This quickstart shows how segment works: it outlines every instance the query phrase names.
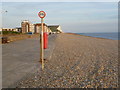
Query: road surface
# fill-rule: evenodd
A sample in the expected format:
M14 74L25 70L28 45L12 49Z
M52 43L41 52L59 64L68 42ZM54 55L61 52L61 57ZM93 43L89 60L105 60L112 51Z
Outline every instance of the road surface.
M40 46L39 42L39 38L29 38L31 39L19 40L21 41L12 42L7 44L3 44L2 47L2 85L3 83L2 87L4 88L8 88L15 87L16 83L20 81L25 78L34 73L39 69L41 68L41 66L39 60L40 56L40 52L39 48ZM55 35L50 35L49 38L49 44L48 49L45 50L45 55L46 53L45 58L48 60L50 58L52 51L54 47L54 42L56 35L54 34Z

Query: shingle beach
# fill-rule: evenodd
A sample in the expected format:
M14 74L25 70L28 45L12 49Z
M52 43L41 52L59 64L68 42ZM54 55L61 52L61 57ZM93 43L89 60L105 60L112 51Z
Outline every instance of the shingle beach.
M58 34L55 41L55 46L51 57L50 60L46 60L45 63L45 68L42 72L40 68L35 74L28 78L20 82L17 86L19 88L117 88L118 86L118 42L117 40L113 40L107 39L97 38L79 35L71 34L62 33L64 34Z

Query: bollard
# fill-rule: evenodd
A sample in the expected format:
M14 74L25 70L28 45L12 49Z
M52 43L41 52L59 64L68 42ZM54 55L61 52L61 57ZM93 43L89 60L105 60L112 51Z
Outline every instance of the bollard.
M44 38L44 49L47 49L48 47L48 36L47 32L44 32L43 36Z

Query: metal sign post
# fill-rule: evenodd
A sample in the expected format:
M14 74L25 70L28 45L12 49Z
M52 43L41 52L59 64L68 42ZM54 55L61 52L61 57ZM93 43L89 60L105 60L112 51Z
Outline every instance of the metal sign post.
M44 56L43 43L44 45L43 40L43 18L41 18L41 27L42 31L41 29L41 33L40 37L41 35L41 40L40 45L41 47L40 50L41 48L40 52L41 50L40 55L40 59L42 62L42 71L44 68Z
M43 23L43 19L46 15L47 14L43 11L40 11L38 14L38 15L41 19L41 29L42 29L40 33L40 60L42 63L42 70L44 70L44 52L43 45L44 47L43 43L44 45L43 40L43 30L44 26Z

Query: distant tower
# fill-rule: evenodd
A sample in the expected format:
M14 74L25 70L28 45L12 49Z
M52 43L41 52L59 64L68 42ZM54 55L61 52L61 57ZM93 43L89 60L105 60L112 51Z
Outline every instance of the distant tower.
M24 20L21 24L22 29L22 33L25 33L30 32L30 24L28 20Z

